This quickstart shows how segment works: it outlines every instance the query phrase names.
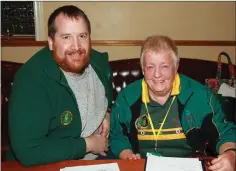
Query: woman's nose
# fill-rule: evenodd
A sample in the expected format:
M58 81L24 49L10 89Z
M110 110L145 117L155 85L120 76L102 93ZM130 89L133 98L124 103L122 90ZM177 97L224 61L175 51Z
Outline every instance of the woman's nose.
M161 72L159 67L155 67L154 75L157 79L159 76L160 78Z

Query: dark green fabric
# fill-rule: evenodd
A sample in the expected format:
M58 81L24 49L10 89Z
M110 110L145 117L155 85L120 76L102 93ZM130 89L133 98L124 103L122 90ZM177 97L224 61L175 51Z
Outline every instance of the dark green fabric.
M190 146L187 141L185 137L184 139L162 140L158 140L157 143L157 152L161 154L163 156L176 157L174 156L184 157L189 156L192 151ZM173 97L170 97L164 105L161 105L150 99L151 100L148 104L148 110L152 120L155 129L159 129L170 106ZM163 126L162 130L167 129L176 129L182 126L181 125L178 115L178 106L176 98L171 106L171 107L165 122ZM155 140L139 140L139 145L141 157L145 159L147 151L148 152L155 152L154 148ZM165 131L161 132L161 135L172 135L183 133L183 130L176 132L176 130L172 130L174 131ZM148 123L147 128L152 132L145 132L143 131L142 133L138 132L139 135L142 136L149 135L153 135L153 133L151 129L150 123ZM147 114L145 105L143 103L142 105L140 114Z
M209 115L213 113L213 117L212 121L215 128L220 134L219 140L212 140L217 142L215 149L218 153L221 145L226 142L236 142L236 127L232 122L224 123L225 116L221 108L221 106L217 98L212 93L210 89L190 78L180 74L180 93L177 97L179 102L184 106L183 112L181 115L181 125L185 134L193 128L201 128L203 120ZM141 81L143 80L139 80L131 84L121 91L112 109L111 120L110 145L112 152L118 157L121 151L125 149L132 149L129 141L127 137L122 134L122 128L121 124L124 124L130 133L130 122L132 118L132 113L130 109L133 104L141 97L141 90L142 92ZM189 122L187 121L189 116L194 117ZM208 136L211 137L211 135Z
M67 82L66 78L53 59L51 52L47 46L46 46L27 61L19 70L16 74L13 85L12 93L10 98L9 109L9 127L11 146L7 154L7 160L19 160L23 165L27 166L45 164L60 161L78 159L83 158L86 152L86 144L84 138L80 137L81 133L81 121L80 114L75 97ZM105 88L107 97L110 105L112 98L111 72L108 62L108 53L100 53L92 49L91 60L91 64L103 84ZM68 125L63 125L62 120L62 114L67 111L71 112L72 120Z

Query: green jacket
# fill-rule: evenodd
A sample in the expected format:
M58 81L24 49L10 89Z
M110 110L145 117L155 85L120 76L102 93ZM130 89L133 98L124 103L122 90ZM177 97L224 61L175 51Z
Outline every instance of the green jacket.
M236 142L236 126L231 122L225 122L225 117L222 111L221 106L218 100L207 87L183 75L180 75L180 84L181 88L179 96L177 94L178 110L179 116L183 130L187 139L193 150L199 150L202 152L211 152L211 154L216 155L219 151L221 145L226 142ZM141 101L142 90L141 79L124 88L119 95L112 109L111 120L110 143L111 151L118 157L121 151L125 149L132 149L135 153L139 152L137 133L135 126L135 120L139 117L140 113L137 109L141 109L142 99ZM193 117L192 124L188 124L187 120L190 113Z
M81 121L80 114L75 97L63 73L56 64L48 47L48 45L38 52L28 61L23 65L15 75L13 87L9 105L9 130L11 145L7 153L7 160L19 160L23 165L28 166L44 164L66 160L70 160L83 158L86 153L86 146L85 139L81 137ZM112 74L109 66L107 53L102 53L92 50L90 62L91 65L104 85L108 102L108 106L111 106L113 96L112 89Z

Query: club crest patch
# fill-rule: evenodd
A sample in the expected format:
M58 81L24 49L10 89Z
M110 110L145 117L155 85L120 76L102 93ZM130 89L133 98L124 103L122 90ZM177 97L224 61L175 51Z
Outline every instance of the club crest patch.
M190 111L186 110L185 112L184 110L185 115L190 116Z
M189 112L191 111L186 110L185 112L184 110L183 120L189 124L195 124L195 117Z
M147 128L148 124L148 116L145 114L142 115L138 118L137 118L135 122L135 126L137 130L143 128Z
M66 126L66 125L70 124L73 118L72 112L68 111L64 111L61 115L60 120L62 125Z

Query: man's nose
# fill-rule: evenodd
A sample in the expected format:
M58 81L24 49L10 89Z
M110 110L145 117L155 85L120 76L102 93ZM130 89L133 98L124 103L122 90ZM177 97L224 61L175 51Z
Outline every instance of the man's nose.
M79 40L75 39L74 41L73 39L72 48L72 49L77 50L79 50L81 46L81 44Z

